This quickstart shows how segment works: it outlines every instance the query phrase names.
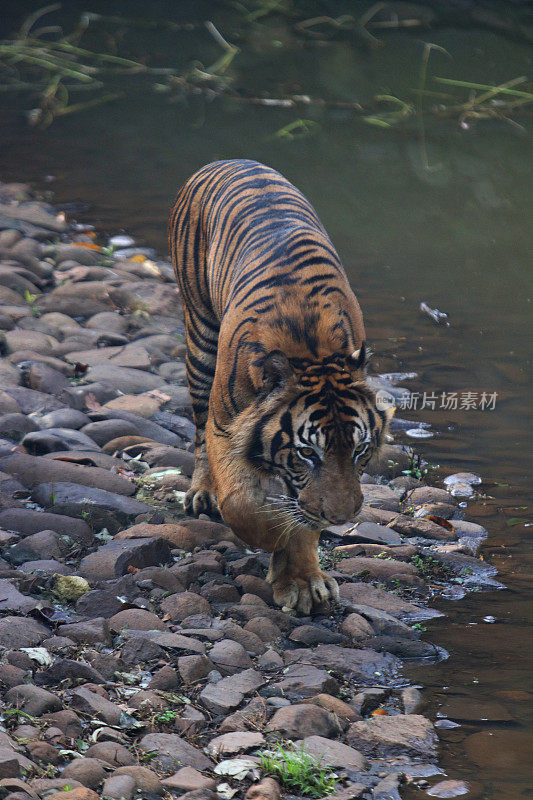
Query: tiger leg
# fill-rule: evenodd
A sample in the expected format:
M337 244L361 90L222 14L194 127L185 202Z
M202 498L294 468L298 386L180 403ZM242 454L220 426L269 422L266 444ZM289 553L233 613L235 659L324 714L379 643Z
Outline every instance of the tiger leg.
M197 516L203 513L211 516L220 517L214 484L207 454L206 441L206 425L208 416L209 400L216 364L218 332L218 326L204 315L202 319L190 313L186 317L187 356L186 361L187 375L192 404L194 422L196 426L195 447L195 465L190 488L185 497L184 505L187 513Z
M283 549L277 549L272 554L267 579L272 585L275 602L287 610L296 610L305 615L309 614L314 605L320 606L329 600L337 601L339 597L338 583L319 568L318 549L319 532L300 528L291 533Z

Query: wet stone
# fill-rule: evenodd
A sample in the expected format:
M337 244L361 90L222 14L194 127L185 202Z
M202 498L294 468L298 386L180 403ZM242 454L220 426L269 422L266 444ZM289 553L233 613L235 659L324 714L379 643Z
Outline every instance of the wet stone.
M325 670L306 664L294 664L284 671L282 680L274 684L273 687L280 690L283 696L292 699L310 698L319 693L336 694L339 687L337 681Z
M106 773L101 761L96 758L76 758L63 769L62 774L63 778L77 781L84 786L92 789L96 789L104 779ZM64 783L68 783L67 779Z
M151 762L156 769L158 767L168 774L182 766L190 766L199 770L206 770L212 768L213 764L209 758L182 738L176 734L155 733L144 735L139 744L140 751L156 754Z
M88 748L86 752L86 757L93 759L97 759L113 767L120 767L132 765L136 764L136 759L129 749L119 743L112 741L99 741Z
M169 545L164 539L158 538L144 539L115 540L101 547L97 551L82 559L80 566L80 572L90 583L125 575L130 567L141 569L150 566L158 566L171 561L171 553Z
M326 710L314 705L306 704L288 706L278 709L266 727L267 732L277 733L289 739L299 739L316 735L332 739L341 733L341 729L335 717Z
M228 756L247 751L260 747L266 742L263 736L260 732L244 731L246 732L232 732L223 734L212 739L207 746L206 749L209 755L219 758L223 756Z
M225 639L214 644L209 653L210 659L223 674L230 675L252 666L251 660L248 654L242 645L229 639Z
M430 756L434 753L437 741L433 726L429 720L419 715L397 715L393 716L382 716L356 722L350 725L346 738L347 743L368 756L377 757L403 754L407 755Z
M320 758L322 763L332 767L342 767L356 771L365 769L367 763L365 757L355 749L340 742L317 735L310 735L296 745L301 746L304 751L316 758Z
M57 696L46 690L32 685L25 684L11 688L6 694L5 701L10 705L18 708L30 716L39 717L48 712L59 711L62 707L61 701Z

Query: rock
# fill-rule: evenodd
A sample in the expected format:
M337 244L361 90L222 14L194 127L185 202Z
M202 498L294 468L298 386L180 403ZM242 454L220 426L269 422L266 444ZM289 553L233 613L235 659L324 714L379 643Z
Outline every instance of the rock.
M422 704L423 699L421 692L416 688L411 686L401 690L401 699L404 712L405 715L411 714L417 710Z
M399 793L400 779L401 775L398 773L391 773L378 782L374 788L373 787L372 796L373 800L402 800Z
M17 413L11 413L0 416L0 436L19 442L26 433L37 430L39 428L32 419L23 414Z
M61 711L44 715L41 720L52 727L59 728L64 734L67 739L75 739L82 735L84 729L78 716L71 709L66 709Z
M149 689L163 691L174 691L179 685L179 677L176 671L173 667L167 665L155 672L148 686ZM178 660L178 669L179 667L179 659Z
M85 757L73 759L62 771L62 778L75 780L84 786L91 789L96 789L104 779L106 773L101 761L96 758L90 758Z
M244 708L225 717L219 728L220 733L251 730L256 731L264 726L267 719L267 706L266 702L262 697L256 696L249 701Z
M61 535L66 535L77 542L88 545L93 541L93 534L89 526L83 520L57 514L36 511L24 508L14 508L0 511L0 526L7 529L16 531L24 536L30 535L45 530L53 530Z
M390 757L396 755L402 755L432 757L436 748L437 738L432 723L422 715L409 715L380 716L367 720L359 721L351 724L347 731L346 742L368 756L375 757Z
M116 537L116 540L125 540L133 538L141 539L139 538L159 537L164 539L175 548L191 551L196 547L204 544L208 545L212 543L213 539L206 536L200 537L188 528L183 525L176 523L154 524L144 523L140 523L119 532Z
M315 735L331 738L337 736L341 733L341 728L334 716L318 706L307 704L288 706L278 709L266 727L266 731L277 733L289 739L299 739Z
M88 748L86 752L86 758L97 759L113 767L122 767L135 765L136 759L130 751L126 747L119 743L114 741L99 741Z
M82 433L88 436L101 447L102 447L112 440L120 437L131 436L137 436L138 432L136 426L130 422L119 419L109 419L90 423L82 428Z
M360 719L360 715L349 705L340 699L328 694L321 693L311 698L312 703L321 707L332 713L336 716L343 728L347 727L349 723Z
M191 745L179 736L175 734L154 733L145 735L139 743L139 749L144 752L148 752L157 754L150 763L167 774L181 766L190 766L202 771L213 768L212 761L199 750Z
M142 712L145 714L154 711L162 711L168 708L168 702L152 691L148 690L140 690L129 698L129 706Z
M99 795L90 789L83 787L79 787L73 789L61 791L47 796L47 800L99 800Z
M152 418L162 405L162 401L156 397L152 397L147 394L132 395L126 394L107 402L102 407L102 411L125 411L142 417L146 419Z
M239 753L247 751L254 748L261 747L265 742L263 735L258 732L244 731L246 732L233 732L227 733L217 736L208 743L206 750L209 755L219 758L223 756L233 755Z
M244 574L235 576L235 583L241 590L243 594L254 594L258 596L268 604L273 604L273 591L271 585L260 576Z
M363 495L364 503L371 507L380 508L393 511L399 511L399 500L400 494L394 491L387 486L372 484L362 484L361 488Z
M372 522L361 522L354 526L354 523L349 523L339 526L330 526L325 530L339 536L347 536L349 541L356 540L363 542L367 542L381 544L387 546L392 546L401 544L403 540L395 530Z
M103 796L108 800L132 800L136 787L135 779L129 775L113 775L105 780L102 791Z
M55 512L69 516L81 517L85 515L96 524L100 524L111 529L116 529L117 525L126 524L139 514L147 513L151 510L149 506L134 499L101 489L82 486L69 482L51 482L40 484L33 489L31 495L32 499L44 508L51 509Z
M4 612L7 611L22 614L26 614L33 610L38 606L37 601L20 593L12 583L8 580L0 579L0 611Z
M46 430L31 432L25 435L22 440L22 444L28 453L33 456L38 456L53 452L68 451L79 449L90 452L95 451L99 451L99 447L88 437L79 431L67 429L54 428Z
M108 623L106 619L101 617L97 617L90 620L76 623L70 623L59 626L58 630L58 634L69 638L80 644L109 644L111 640Z
M39 426L41 429L56 428L64 428L78 430L90 422L90 418L85 414L78 410L69 408L48 412L39 419Z
M190 656L183 656L178 658L178 669L181 677L185 684L195 683L207 676L214 666L210 659L204 655L192 655Z
M216 684L221 690L225 690L231 692L238 692L244 695L252 694L260 688L265 682L261 674L257 671L253 669L247 669L243 671L223 678Z
M79 576L73 575L68 576L56 574L53 582L54 592L59 599L65 602L75 602L90 590L90 585L85 579Z
M96 684L101 684L105 683L105 679L99 672L83 661L78 660L60 659L55 660L53 665L35 674L35 681L37 685L57 685L67 680L71 682L80 681Z
M264 643L271 643L281 638L282 634L280 628L267 617L258 616L245 624L244 630L255 634Z
M393 615L379 609L374 608L370 606L359 604L352 604L351 607L354 611L353 617L362 617L375 633L388 636L397 636L413 639L417 637L417 633L408 625L395 618Z
M202 790L207 790L214 789L216 785L216 781L201 774L202 773L192 767L182 767L179 771L162 781L163 786L171 791L175 789L183 789L187 791Z
M251 786L248 790L245 796L246 800L279 800L280 796L280 788L278 783L272 778L266 777L258 783Z
M144 609L138 609L132 608L121 611L110 618L109 623L110 629L116 633L120 633L125 628L142 631L152 630L167 631L167 626L153 613Z
M27 672L21 668L8 664L0 664L0 684L5 687L10 688L21 685L27 676Z
M118 706L101 696L83 687L81 687L73 690L71 698L71 707L91 716L100 718L110 725L119 725L122 711Z
M186 591L166 597L161 604L161 608L164 613L169 615L172 622L179 622L189 616L196 614L210 614L211 608L209 602L204 598L197 594Z
M16 454L0 459L0 469L14 476L24 485L31 488L43 482L70 482L127 496L134 495L136 488L133 483L107 470L96 467L88 467L60 460L46 459L20 454Z
M18 762L19 770L23 774L33 772L35 766L29 759L10 747L6 746L0 746L0 765L4 764L3 768L5 772L14 772L14 765L10 762L14 759ZM18 777L18 771L16 776L5 775L5 777Z
M357 557L351 558L343 559L338 563L337 568L340 572L347 573L353 577L360 576L369 576L374 579L387 582L398 581L404 585L420 585L423 583L419 576L415 566L405 562L388 559Z
M17 708L21 709L24 713L34 717L39 717L48 712L58 711L62 709L62 704L59 698L50 692L36 686L27 684L23 684L12 688L5 695L6 703Z
M303 625L294 629L289 636L289 640L308 646L313 646L320 643L339 644L346 641L345 636L318 625Z
M413 507L420 506L427 504L442 503L448 504L453 503L448 492L442 489L430 486L422 486L424 487L415 488L409 495L407 503L408 505Z
M23 349L46 355L50 355L59 344L58 340L51 336L36 331L16 329L3 333L3 338L5 345L5 354L10 354Z
M33 762L57 765L61 760L58 749L48 742L40 741L31 741L26 744L26 749Z
M382 610L396 617L428 618L434 616L439 616L439 613L415 605L406 601L391 593L378 588L370 584L362 583L343 583L340 587L340 596L348 600L352 603L369 606Z
M68 551L68 545L66 541L55 532L50 530L44 530L38 533L33 534L20 541L8 548L5 554L11 563L15 565L19 565L28 561L41 560L47 557L57 559L62 559Z
M319 693L323 693L336 694L339 688L337 681L325 670L319 669L314 666L306 664L295 664L285 670L281 681L274 684L275 688L281 691L282 696L295 700L296 699L309 698Z
M401 665L400 660L386 653L382 654L370 649L363 650L343 648L336 645L319 645L312 650L298 649L287 652L285 657L286 663L292 664L297 663L309 664L321 668L332 670L359 683L374 683L377 674L382 682L396 675Z
M225 715L238 707L244 698L244 694L236 690L231 690L221 687L217 684L208 684L200 694L199 698L204 707L216 714Z
M131 539L123 541L116 539L101 547L97 551L82 559L79 569L82 575L92 582L110 579L126 574L130 567L141 569L150 566L157 566L172 561L172 556L168 542L160 538L151 539Z
M231 675L253 666L251 660L248 654L242 645L229 639L225 639L215 643L209 653L210 659L224 675Z
M426 794L431 797L444 798L452 798L468 794L470 791L470 785L464 781L451 779L453 780L445 780L433 785L431 788L426 790Z
M338 741L333 740L317 735L309 735L299 745L304 751L320 760L323 764L333 767L341 767L356 771L361 771L365 769L367 763L365 757L358 751Z
M196 708L191 706L187 706L180 717L175 722L175 729L186 737L198 735L205 727L206 723L206 716Z
M182 652L205 653L205 645L198 639L178 633L151 631L133 631L125 630L121 633L126 639L134 638L147 639L166 649L182 651Z
M145 371L123 367L118 367L112 364L98 364L89 368L86 375L88 380L97 382L102 381L108 382L111 386L124 394L140 394L149 390L156 389L165 385L165 380L161 377Z
M11 778L17 778L20 773L20 764L14 752L10 748L0 747L0 779Z
M130 776L134 779L137 792L142 795L143 794L161 795L165 793L165 788L155 773L151 770L143 766L137 765L118 767L113 775L126 775Z
M357 613L350 613L343 621L340 627L340 631L354 641L360 641L374 635L374 630L367 620L364 617Z

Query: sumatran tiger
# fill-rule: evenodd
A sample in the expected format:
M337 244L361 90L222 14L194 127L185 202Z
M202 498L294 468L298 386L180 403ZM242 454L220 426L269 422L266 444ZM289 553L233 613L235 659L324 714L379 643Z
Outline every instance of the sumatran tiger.
M352 520L361 506L360 474L385 437L389 414L377 407L375 395L365 383L367 351L361 310L336 252L313 207L298 189L278 172L253 160L227 160L208 164L191 177L178 194L169 221L170 250L184 306L187 353L186 364L196 430L194 475L185 499L188 514L218 514L246 544L272 552L267 580L272 584L275 602L308 615L313 605L338 598L337 582L319 568L318 543L321 528ZM272 478L282 489L269 496Z

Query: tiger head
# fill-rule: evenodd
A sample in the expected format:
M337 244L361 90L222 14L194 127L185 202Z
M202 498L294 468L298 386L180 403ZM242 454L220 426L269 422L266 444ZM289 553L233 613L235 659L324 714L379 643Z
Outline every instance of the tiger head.
M289 358L279 350L271 352L255 364L260 366L254 417L247 427L245 456L259 472L279 478L286 488L286 493L271 499L297 523L317 530L332 524L341 524L354 519L362 504L360 477L366 465L385 439L392 411L377 408L375 393L365 384L366 350L364 343L351 357L335 354L319 362Z

